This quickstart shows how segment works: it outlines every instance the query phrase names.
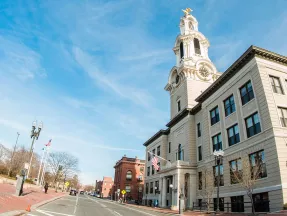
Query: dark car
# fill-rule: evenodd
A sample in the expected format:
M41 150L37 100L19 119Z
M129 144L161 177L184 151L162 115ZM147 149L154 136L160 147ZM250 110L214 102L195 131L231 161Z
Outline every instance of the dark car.
M70 195L76 196L77 195L77 191L75 190L70 190Z
M84 191L80 191L80 194L84 195Z

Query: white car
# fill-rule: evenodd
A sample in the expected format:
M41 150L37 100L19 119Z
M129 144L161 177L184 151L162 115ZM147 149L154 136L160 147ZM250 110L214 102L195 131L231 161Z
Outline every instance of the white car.
M100 194L96 194L96 197L99 198L100 198Z

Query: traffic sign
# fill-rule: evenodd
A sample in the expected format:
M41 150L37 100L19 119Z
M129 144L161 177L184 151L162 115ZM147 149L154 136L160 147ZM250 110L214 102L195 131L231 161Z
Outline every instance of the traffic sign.
M124 195L127 193L125 192L127 191L123 190L120 192Z
M67 187L71 184L68 182L66 182L65 185Z

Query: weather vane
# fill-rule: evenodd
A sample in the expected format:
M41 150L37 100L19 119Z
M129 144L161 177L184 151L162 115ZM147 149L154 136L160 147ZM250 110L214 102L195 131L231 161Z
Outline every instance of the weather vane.
M187 8L184 10L182 8L183 13L184 12L185 16L189 15L190 13L191 11L192 13L192 9L188 8Z

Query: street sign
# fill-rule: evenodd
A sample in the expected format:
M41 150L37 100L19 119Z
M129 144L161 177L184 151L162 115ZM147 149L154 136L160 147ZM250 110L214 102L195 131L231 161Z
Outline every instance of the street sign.
M127 191L123 190L120 192L124 195L127 193L125 192Z
M67 187L71 184L68 182L66 182L65 185Z

